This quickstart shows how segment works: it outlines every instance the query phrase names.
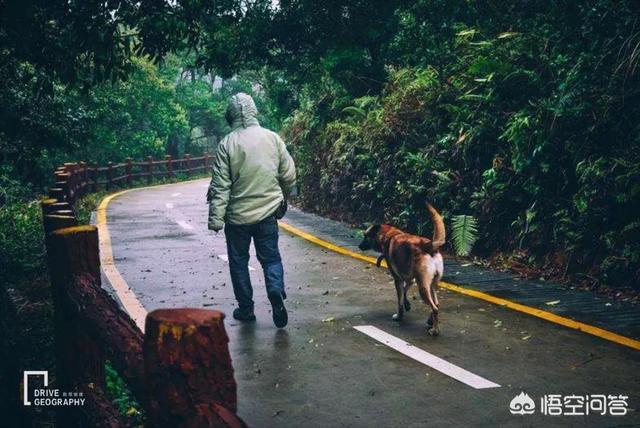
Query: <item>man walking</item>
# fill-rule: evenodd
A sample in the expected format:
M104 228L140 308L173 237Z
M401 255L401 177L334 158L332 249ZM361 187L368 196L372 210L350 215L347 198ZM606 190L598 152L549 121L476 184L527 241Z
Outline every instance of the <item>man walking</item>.
M286 297L284 286L284 272L278 245L278 231L277 220L286 212L286 200L294 190L296 177L294 163L282 139L275 133L260 126L256 118L257 110L252 97L244 93L238 93L230 98L225 117L233 130L220 141L214 162L212 178L207 197L209 204L208 229L218 232L224 227L232 282L238 306L233 313L234 318L243 321L255 321L253 295L248 267L250 242L253 238L257 257L263 269L268 297L272 306L274 324L280 329L288 324L288 315L283 301Z

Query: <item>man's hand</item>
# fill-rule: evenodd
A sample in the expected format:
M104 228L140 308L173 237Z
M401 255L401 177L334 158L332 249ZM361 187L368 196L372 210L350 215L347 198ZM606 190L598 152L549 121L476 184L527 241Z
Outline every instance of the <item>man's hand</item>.
M217 233L224 228L224 223L218 222L214 220L214 219L210 217L208 221L208 229L216 232Z

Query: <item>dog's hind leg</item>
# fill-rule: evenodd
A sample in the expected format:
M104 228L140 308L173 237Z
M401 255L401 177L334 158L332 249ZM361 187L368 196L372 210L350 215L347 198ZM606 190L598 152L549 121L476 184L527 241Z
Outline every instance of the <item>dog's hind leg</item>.
M414 280L410 280L412 281L405 282L404 293L404 308L407 312L411 310L411 304L407 296L408 291L411 287L413 284Z
M438 315L439 309L436 300L437 299L433 294L433 290L432 286L434 279L434 272L428 271L421 274L418 278L418 285L420 294L423 301L429 305L432 311L427 323L430 327L428 331L429 335L437 336L439 333L439 328Z
M437 286L439 282L439 278L437 276L433 281L431 287L431 292L435 303L438 308L438 312L439 310L439 301L437 293ZM427 324L430 329L433 326L434 322L433 314L431 314L427 321Z
M398 307L397 312L391 317L395 321L402 321L404 314L404 282L401 278L394 276L394 282L396 290Z

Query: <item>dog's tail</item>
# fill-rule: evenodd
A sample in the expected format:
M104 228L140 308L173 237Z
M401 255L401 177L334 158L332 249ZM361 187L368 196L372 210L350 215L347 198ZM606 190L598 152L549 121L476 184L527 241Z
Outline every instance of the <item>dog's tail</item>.
M432 239L428 244L429 249L424 249L430 252L434 252L438 251L441 246L444 245L446 237L446 232L444 222L442 217L434 207L427 203L426 206L431 215L434 227L434 231Z

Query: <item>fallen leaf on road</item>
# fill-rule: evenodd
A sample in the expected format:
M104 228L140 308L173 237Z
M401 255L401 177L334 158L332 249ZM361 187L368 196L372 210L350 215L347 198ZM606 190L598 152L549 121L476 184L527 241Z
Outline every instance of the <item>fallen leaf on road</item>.
M328 289L327 291L325 291L321 294L324 295L328 295L329 293Z
M554 306L560 303L560 300L553 300L555 301L551 301L544 303L549 306Z
M274 417L278 416L284 412L284 410L280 410L276 411L276 412L272 414L272 417Z
M497 328L502 326L502 321L498 320L495 320L494 323L494 327Z
M527 340L531 338L531 336L529 335L522 337L522 340Z
M329 317L324 319L321 321L324 323L326 323L334 321L335 318L333 317Z

